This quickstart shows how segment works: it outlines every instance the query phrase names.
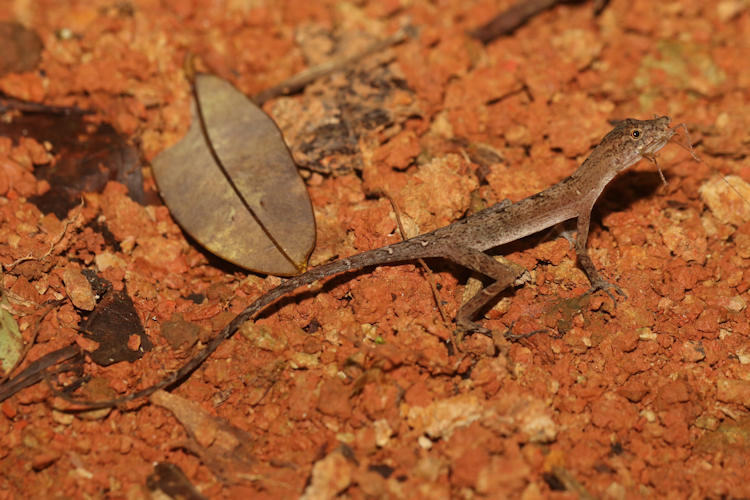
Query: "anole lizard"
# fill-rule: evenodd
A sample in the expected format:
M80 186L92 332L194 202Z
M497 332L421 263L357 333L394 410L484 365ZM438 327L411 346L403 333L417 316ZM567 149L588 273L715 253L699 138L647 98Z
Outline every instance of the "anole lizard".
M586 249L592 207L605 187L616 175L644 158L655 161L654 155L675 135L675 130L669 127L670 118L664 116L645 121L629 119L618 122L573 174L547 189L515 203L506 200L447 226L409 239L319 266L286 281L257 299L239 314L213 339L187 363L174 373L153 386L126 396L108 401L88 402L65 398L88 407L107 407L148 396L157 390L171 386L188 375L216 350L220 343L235 333L241 325L276 300L300 287L330 276L372 266L437 257L447 259L496 280L462 305L456 317L459 329L487 331L472 321L473 315L499 293L513 284L519 276L519 272L493 258L483 251L516 240L571 219L577 219L577 232L574 245L579 263L590 281L592 290L604 290L614 299L610 289L625 295L618 287L607 282L598 273Z

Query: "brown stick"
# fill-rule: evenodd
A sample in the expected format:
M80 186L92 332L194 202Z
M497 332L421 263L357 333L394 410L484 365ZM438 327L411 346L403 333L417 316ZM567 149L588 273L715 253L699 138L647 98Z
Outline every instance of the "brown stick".
M371 54L379 52L393 45L398 44L415 35L416 31L413 27L407 26L388 37L374 43L359 53L346 57L336 58L316 66L306 69L277 85L263 90L251 98L259 106L271 99L281 96L299 92L312 82L322 77L344 68Z
M534 16L560 3L571 3L578 0L519 0L513 5L493 18L485 24L473 30L469 30L469 35L477 39L485 45L498 37L510 34ZM594 0L594 12L596 16L602 11L608 2L608 0Z
M434 281L434 275L424 259L419 258L418 261L422 267L427 281L430 287L441 317L445 324L449 324L449 319L443 307L440 296ZM400 208L391 195L386 192L382 193L387 197L393 208L400 234L403 240L410 238L406 234L402 222Z
M47 354L32 363L15 377L0 386L0 401L7 399L22 389L38 383L46 377L47 369L64 361L70 360L81 354L81 350L75 343L66 347ZM64 369L71 369L67 365Z

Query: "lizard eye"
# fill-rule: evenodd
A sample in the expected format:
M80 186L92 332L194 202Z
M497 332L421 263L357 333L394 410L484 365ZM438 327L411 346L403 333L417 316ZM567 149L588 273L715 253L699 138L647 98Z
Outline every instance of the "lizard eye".
M635 139L636 139L640 138L641 134L641 130L639 129L633 129L631 132L631 136Z

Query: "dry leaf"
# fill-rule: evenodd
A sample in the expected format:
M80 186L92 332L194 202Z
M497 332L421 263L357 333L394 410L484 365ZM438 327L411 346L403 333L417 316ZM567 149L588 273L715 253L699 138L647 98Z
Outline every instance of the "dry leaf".
M10 307L6 297L3 295L0 301L0 376L7 375L17 364L23 352L24 345L22 337L17 323L10 311Z
M152 498L161 498L154 494L159 492L165 498L184 500L204 500L206 499L189 480L181 469L175 464L167 462L159 462L154 465L154 472L147 477L146 484L148 488L152 493Z
M98 343L98 348L89 354L90 358L96 363L102 366L108 366L114 363L125 361L132 362L142 357L144 353L152 348L152 344L145 332L131 299L125 290L107 292L91 314L82 324L86 339L91 340Z
M51 147L50 153L55 156L55 160L46 164L35 164L34 173L37 179L49 181L50 189L43 194L32 196L28 199L45 213L53 213L60 219L66 218L69 210L81 203L81 193L92 192L101 192L108 181L115 180L127 186L131 199L144 205L148 202L147 195L156 198L155 193L145 193L138 152L110 124L102 123L97 125L89 123L83 111L73 108L63 108L16 100L0 99L0 108L18 110L19 114L9 114L10 121L0 121L0 136L8 136L16 143L29 136L40 143L48 143Z
M172 444L188 449L200 457L204 464L208 467L219 477L231 482L243 482L252 476L252 471L255 460L252 454L252 436L221 418L210 415L197 403L174 394L160 390L151 395L151 402L172 412L188 433L189 439L180 443Z
M0 59L0 75L4 75L8 73L19 73L29 71L35 68L40 60L43 47L41 40L36 33L15 22L2 22L0 25Z
M292 275L304 270L307 258L314 244L315 228L311 204L304 185L279 130L271 119L245 96L227 82L211 75L197 75L194 84L196 98L192 108L192 124L187 134L179 143L160 154L153 162L155 178L166 203L175 218L188 233L211 252L235 264L251 270L278 275Z

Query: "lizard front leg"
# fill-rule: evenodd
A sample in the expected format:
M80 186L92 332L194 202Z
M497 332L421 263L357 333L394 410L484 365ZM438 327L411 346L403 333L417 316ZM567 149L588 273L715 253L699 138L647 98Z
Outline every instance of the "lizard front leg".
M575 249L578 260L580 264L591 284L591 288L588 293L592 293L598 290L602 290L607 293L616 305L617 301L616 296L611 292L611 288L618 294L623 297L627 297L627 294L618 286L607 281L600 276L589 255L586 247L590 221L591 208L578 215L577 222L577 233Z

